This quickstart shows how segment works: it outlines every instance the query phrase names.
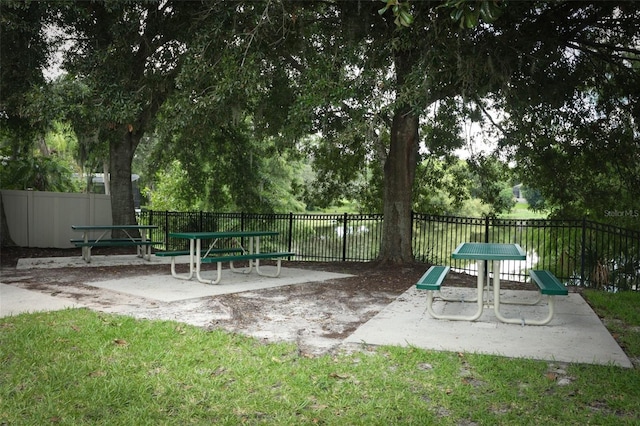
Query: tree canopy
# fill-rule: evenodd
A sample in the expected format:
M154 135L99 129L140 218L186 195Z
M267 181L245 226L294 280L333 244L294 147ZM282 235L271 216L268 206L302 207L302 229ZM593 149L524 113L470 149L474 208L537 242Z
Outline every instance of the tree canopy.
M114 222L134 221L130 184L131 164L141 154L147 175L160 203L162 193L174 197L186 208L235 208L247 211L274 211L301 208L301 200L324 206L343 197L358 198L366 210L382 210L385 216L380 261L411 262L411 212L415 207L446 211L473 193L492 205L494 213L509 207L502 183L512 170L557 216L620 220L619 212L640 211L639 83L640 10L634 1L588 2L400 1L335 1L307 2L281 0L216 2L128 1L3 3L3 63L12 59L31 79L21 83L2 72L2 89L13 96L2 104L6 121L25 117L16 113L30 92L42 85L41 72L47 44L43 42L43 29L50 24L58 26L57 41L72 40L64 55L65 78L57 80L61 101L58 118L70 121L85 152L97 166L103 156L111 173ZM467 143L461 136L464 122L480 125L496 144L496 151L485 157L476 155L464 165L452 155ZM6 57L5 43L38 47ZM307 179L309 163L316 179L310 185ZM166 186L161 179L171 179L179 186Z
M540 190L548 207L561 217L581 217L587 215L600 220L608 220L608 211L637 211L640 176L640 97L640 12L635 2L599 2L595 3L561 2L538 5L534 15L531 10L522 11L524 5L514 4L505 11L506 15L494 24L493 31L511 31L516 45L521 40L533 40L535 48L527 56L521 55L501 65L510 70L508 79L490 95L495 106L504 111L506 118L502 124L498 147L508 152L526 186ZM510 51L511 46L498 46L497 53L504 58L503 51ZM618 224L633 225L634 218L625 221L615 218ZM505 25L519 17L517 25Z

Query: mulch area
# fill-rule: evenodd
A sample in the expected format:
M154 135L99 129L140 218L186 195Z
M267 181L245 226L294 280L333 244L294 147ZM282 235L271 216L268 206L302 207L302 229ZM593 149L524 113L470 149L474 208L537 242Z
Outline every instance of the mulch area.
M104 280L124 279L147 275L169 275L169 264L156 264L129 266L102 266L37 269L15 269L18 259L42 257L80 257L80 249L50 249L10 247L0 250L2 280L20 287L63 298L68 298L83 306L115 313L121 312L130 315L138 314L145 318L168 319L192 323L196 320L208 329L221 328L233 332L239 332L264 339L264 332L273 334L272 339L295 341L305 353L323 353L339 346L342 340L413 286L430 266L425 264L388 265L371 262L283 262L284 267L349 274L353 276L334 280L331 285L324 282L262 289L241 296L234 293L184 302L164 303L98 289L90 283ZM450 272L445 282L446 286L476 287L476 276ZM135 254L135 248L98 248L91 250L94 255ZM502 281L501 285L506 288L529 289L527 284ZM220 318L215 314L221 307L232 316ZM177 265L178 272L186 272L188 265ZM215 269L215 264L204 264L202 270Z
M374 262L297 262L286 262L287 266L298 268L320 270L358 275L352 279L347 280L354 290L384 291L399 294L405 291L419 279L430 265L420 263L415 263L403 265L381 265ZM16 267L18 259L25 258L48 257L71 257L80 256L80 249L5 247L0 250L0 266L5 271ZM167 265L150 265L137 268L133 271L127 267L109 267L108 275L140 275L159 268L166 269ZM447 286L476 287L476 276L451 272L447 278ZM77 279L87 281L101 280L107 272L102 268L82 268L77 275ZM100 247L92 249L92 255L132 254L136 252L129 247L104 248ZM517 282L501 281L501 287L507 289L534 289L527 284ZM210 268L215 268L215 265L203 265L203 270ZM187 266L178 264L178 271Z

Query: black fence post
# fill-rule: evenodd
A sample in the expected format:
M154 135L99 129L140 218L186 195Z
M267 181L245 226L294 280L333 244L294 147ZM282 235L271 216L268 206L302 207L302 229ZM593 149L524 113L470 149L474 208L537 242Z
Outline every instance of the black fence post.
M169 231L170 233L169 226L169 211L165 211L164 213L165 219L165 236L164 234L165 240L165 250L169 250Z
M585 274L585 268L586 246L586 217L583 217L582 224L582 238L581 247L581 264L580 283L581 287L584 287L586 279Z
M241 212L240 217L240 229L241 231L245 231L245 213L243 212ZM241 238L240 242L241 246L245 247L244 238Z
M141 212L141 218L146 212L147 220L147 224L149 225L153 225L153 211L148 211L144 212L145 211ZM153 240L154 240L153 231L154 230L150 230L149 233L150 239Z
M342 262L346 261L347 245L347 232L348 228L347 223L348 219L348 215L345 211L343 221L344 222L343 229L343 237L342 258Z
M485 243L489 243L489 228L490 216L488 215L486 216L485 217L485 237L484 239ZM484 260L485 283L490 283L490 279L489 262L488 260Z
M487 214L487 216L485 216L485 235L484 242L487 243L489 242L489 224L490 218Z
M289 220L288 239L288 252L292 252L293 224L293 214L291 211L289 214Z

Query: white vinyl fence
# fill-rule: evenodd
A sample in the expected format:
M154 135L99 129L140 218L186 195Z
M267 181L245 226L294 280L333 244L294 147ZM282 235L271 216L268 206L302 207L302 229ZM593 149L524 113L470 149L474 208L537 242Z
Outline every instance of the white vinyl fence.
M81 238L81 233L72 231L71 225L112 225L110 196L102 194L70 193L31 191L1 190L1 202L5 212L10 234L16 245L24 247L57 248L69 248L74 247L69 241L73 238Z

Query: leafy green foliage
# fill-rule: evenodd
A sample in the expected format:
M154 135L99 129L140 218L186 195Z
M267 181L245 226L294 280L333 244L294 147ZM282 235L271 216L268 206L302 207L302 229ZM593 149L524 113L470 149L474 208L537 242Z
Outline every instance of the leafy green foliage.
M617 225L637 227L639 222L631 217L613 217L607 212L640 210L638 191L640 181L638 123L639 51L628 42L637 36L640 11L629 3L598 3L585 8L582 4L565 2L558 5L545 4L537 13L524 15L517 30L511 22L511 13L521 14L522 3L512 3L505 11L505 17L495 23L497 31L512 32L520 43L531 44L531 54L523 61L503 62L503 66L511 69L512 79L493 94L497 106L506 112L500 146L518 164L517 171L524 185L538 189L556 216L579 218L586 216L596 220L613 222ZM551 30L559 34L554 40L544 38ZM566 30L558 32L562 28L576 28L573 32ZM555 16L556 20L546 20L549 15ZM503 50L498 46L498 55Z
M68 119L72 121L83 149L80 154L82 165L91 168L109 164L113 222L121 224L135 223L135 217L131 179L131 166L137 146L145 135L153 130L157 113L175 87L175 78L181 67L181 58L191 34L190 26L204 6L193 3L150 0L143 2L63 2L51 3L51 16L62 38L67 37L74 42L64 51L63 65L70 77L63 88L75 85L81 88L77 97L65 90L65 96L76 108L70 108Z
M45 82L42 69L47 62L47 54L48 48L43 30L47 17L47 4L43 2L28 2L9 0L0 3L1 28L0 47L0 92L0 123L3 130L11 132L10 143L15 154L22 146L30 147L39 133L45 130L35 125L29 116L23 113L26 106L27 93L34 87L42 86Z
M503 0L477 0L473 1L467 0L447 0L438 8L450 9L450 16L452 20L459 23L460 27L470 29L475 27L483 20L489 23L496 21L502 15L502 9L507 2Z
M461 160L444 161L433 155L418 166L416 173L414 211L435 214L455 214L461 209L464 202L469 198L472 180L469 170L465 162Z
M299 174L301 155L296 139L307 134L298 132L295 124L291 124L290 115L294 95L289 73L290 69L281 62L280 51L289 41L283 40L280 31L291 30L267 24L262 18L272 13L282 13L278 8L271 9L271 3L248 3L234 12L225 7L211 6L206 22L195 31L190 42L190 48L183 57L183 67L176 79L176 89L160 112L157 130L157 142L151 150L147 167L148 175L178 159L184 171L183 185L188 186L192 199L200 208L234 210L249 212L298 211L305 207L295 197L301 197L302 183ZM220 44L219 40L229 38L231 33L237 42Z
M73 130L78 142L74 153L76 161L83 172L89 174L96 172L104 173L104 165L109 163L109 146L105 126L100 115L99 109L95 107L100 95L95 92L96 88L89 85L87 79L74 78L68 75L62 75L47 86L32 103L33 107L48 111L54 117L59 120L64 120Z
M413 17L410 11L410 5L409 1L403 2L399 0L379 0L387 4L384 7L378 10L378 14L382 15L387 12L387 10L391 9L395 17L394 24L397 26L409 27L413 22Z
M544 199L541 194L539 190L526 187L522 187L522 196L526 199L530 210L534 212L541 212L545 208L545 204Z
M382 2L217 2L191 3L169 1L125 2L3 2L2 63L16 64L2 69L3 111L14 123L5 154L17 158L33 155L32 147L54 117L63 117L71 123L78 139L77 161L90 172L103 166L110 146L136 145L144 133L150 142L145 166L150 188L165 188L166 180L178 179L164 191L178 194L175 204L202 208L277 211L301 208L300 199L315 207L346 199L361 201L363 211L381 211L384 200L384 167L390 157L393 118L420 118L420 148L424 157L417 163L411 155L401 156L406 171L419 162L413 206L447 212L464 208L466 198L476 193L494 213L509 210L509 178L498 164L477 159L470 170L450 160L451 151L462 146L460 121L471 116L476 121L488 105L505 114L499 126L501 153L517 164L518 175L527 186L538 189L556 215L584 216L637 226L638 220L617 213L638 211L640 181L638 133L638 6L632 2L513 2L452 0L442 3L389 0ZM40 29L54 17L66 36L77 36L77 43L66 51L64 65L71 76L43 89L40 69L47 54ZM300 179L301 159L313 168L314 181ZM309 135L318 135L314 143L306 143Z
M78 172L73 157L77 141L68 127L56 121L53 125L53 129L43 137L37 147L23 147L16 156L12 146L13 132L3 132L0 141L0 159L2 167L0 169L0 184L3 189L11 189L22 190L31 189L43 191L66 192L77 192L80 187L80 182L73 178L73 173Z
M55 158L47 156L26 156L17 158L3 157L0 161L2 167L0 170L0 181L3 189L13 189L22 190L33 189L41 191L66 192L77 192L79 188L78 182L73 181L71 177L72 172L65 163Z
M167 149L161 136L150 149L146 175L155 176L155 185L150 193L151 209L178 210L182 208L204 210L235 210L249 212L279 212L300 211L305 207L294 198L300 194L302 182L298 171L301 166L295 155L289 155L287 151L279 152L276 139L268 137L259 142L254 139L255 135L244 122L233 126L217 128L210 126L173 128L171 138L175 141Z
M491 207L490 214L495 215L502 213L508 212L514 207L516 202L514 196L510 176L510 172L507 166L495 157L489 157L477 156L469 159L469 165L474 175L476 181L475 188L473 195L478 198Z
M452 152L464 146L465 142L461 135L463 131L461 123L462 119L466 116L467 112L455 99L445 99L438 102L433 106L434 112L431 116L426 117L426 123L420 127L421 138L429 154L441 157L446 156L452 156Z
M154 210L179 211L195 211L200 209L197 203L200 198L191 188L188 184L186 173L178 160L174 160L167 167L157 171L154 177L154 188L145 187L143 193L148 199L150 204L147 207Z

